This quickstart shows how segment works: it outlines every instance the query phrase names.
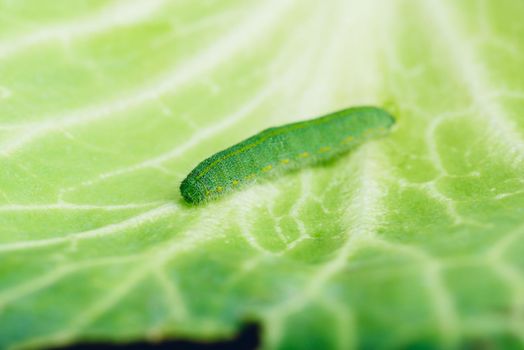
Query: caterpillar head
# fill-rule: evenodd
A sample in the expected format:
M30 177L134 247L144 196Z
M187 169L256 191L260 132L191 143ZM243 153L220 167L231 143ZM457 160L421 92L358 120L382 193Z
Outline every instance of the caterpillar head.
M180 186L180 191L185 201L190 204L197 204L204 201L206 198L206 190L199 181L194 179L195 178L191 176L187 176L182 182Z

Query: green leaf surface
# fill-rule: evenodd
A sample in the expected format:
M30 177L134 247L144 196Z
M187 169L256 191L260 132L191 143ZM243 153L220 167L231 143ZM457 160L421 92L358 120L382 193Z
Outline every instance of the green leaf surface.
M524 2L513 0L240 1L96 0L90 1L0 0L0 349L30 349L65 345L81 341L122 342L179 338L207 341L232 337L246 321L261 324L263 349L436 348L476 347L524 348L524 20ZM316 116L345 107L365 104L384 106L393 112L398 121L390 136L366 144L331 165L311 168L245 189L207 205L190 207L183 204L177 186L200 160L263 129Z

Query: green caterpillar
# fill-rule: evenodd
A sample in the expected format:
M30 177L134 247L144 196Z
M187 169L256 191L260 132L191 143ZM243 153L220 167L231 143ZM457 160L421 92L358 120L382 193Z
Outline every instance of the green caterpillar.
M383 109L365 106L345 109L314 119L267 129L206 159L196 166L182 182L180 186L181 193L186 202L196 204L219 197L228 192L256 179L271 177L277 174L331 159L353 148L368 139L383 135L387 133L395 121L391 115Z

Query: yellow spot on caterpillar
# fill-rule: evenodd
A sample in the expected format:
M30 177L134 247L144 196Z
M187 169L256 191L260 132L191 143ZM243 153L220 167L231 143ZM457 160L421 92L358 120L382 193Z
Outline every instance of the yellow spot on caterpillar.
M207 190L205 193L206 196L209 196L211 193L211 191Z
M308 152L304 152L300 154L299 155L300 158L305 158L309 157L309 153Z
M345 144L352 142L354 139L354 137L353 136L349 136L347 137L344 139L343 139L342 143Z
M216 189L217 192L221 192L223 189L223 187L222 186L218 186Z
M291 161L288 159L283 159L279 161L283 164L287 164Z
M272 165L268 165L261 170L265 172L266 172L270 171L273 167Z
M323 146L325 147L321 147L319 150L319 153L323 153L328 152L331 150L331 147L327 146Z
M247 176L244 178L247 180L253 179L256 175L257 174L251 174Z
M239 181L237 180L233 180L232 183L233 187L234 186L239 184Z

